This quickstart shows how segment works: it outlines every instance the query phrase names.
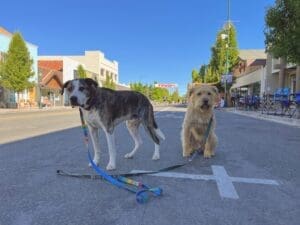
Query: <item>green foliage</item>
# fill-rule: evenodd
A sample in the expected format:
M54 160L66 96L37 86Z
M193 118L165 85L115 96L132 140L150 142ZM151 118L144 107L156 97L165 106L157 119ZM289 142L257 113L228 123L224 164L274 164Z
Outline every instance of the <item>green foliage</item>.
M192 72L192 81L193 83L198 82L200 81L200 77L198 71L195 69L193 69Z
M212 54L210 62L210 65L214 74L216 74L218 78L218 80L220 80L220 76L232 70L233 66L235 66L238 58L238 53L236 37L236 32L235 28L232 23L228 23L218 32L215 44L211 49Z
M81 78L86 78L87 77L86 72L82 65L80 65L82 64L78 65L77 69L78 77Z
M277 58L281 57L285 58L288 62L300 64L300 0L277 0L274 6L269 8L266 13L265 20L266 24L265 33L266 40L265 41L267 51Z
M170 96L170 102L175 102L176 103L180 101L181 99L180 95L179 94L178 90L174 91Z
M215 71L214 72L211 66L208 66L206 70L204 82L207 83L212 83L219 82L220 80L220 76L217 75Z
M114 90L116 89L116 85L113 80L112 77L113 76L106 75L106 79L103 84L103 87L109 88Z
M154 87L151 94L151 100L160 102L167 101L169 98L169 94L168 90L164 88Z
M16 32L13 36L10 43L9 48L3 63L1 63L1 67L0 82L2 86L8 89L18 92L18 93L23 91L26 89L33 87L34 83L28 80L35 75L32 69L33 61L30 57L30 54L22 37L20 33Z
M149 97L149 95L151 92L152 87L147 85L144 85L140 82L136 83L131 83L130 86L131 90L133 90L141 93Z
M235 28L233 24L229 22L217 33L216 41L211 50L211 56L210 61L208 65L201 65L198 74L194 69L192 73L192 78L193 82L212 83L220 82L222 75L233 70L231 69L236 65L238 57L238 50L236 36L236 32Z
M139 92L143 94L149 98L150 100L158 102L167 102L165 101L172 102L177 102L181 100L180 96L177 90L170 94L168 90L164 88L156 87L153 86L155 85L151 85L143 84L139 82L135 83L131 83L130 86L131 90Z
M202 65L201 66L199 72L200 82L204 83L206 71L208 66L204 64Z

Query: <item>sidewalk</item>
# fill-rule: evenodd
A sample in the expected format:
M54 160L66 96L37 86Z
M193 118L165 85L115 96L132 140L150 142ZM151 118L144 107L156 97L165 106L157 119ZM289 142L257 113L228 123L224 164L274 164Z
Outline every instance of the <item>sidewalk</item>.
M240 115L246 116L258 119L270 121L283 124L300 128L300 119L291 118L287 117L271 115L263 114L262 115L261 111L251 111L239 110L235 108L225 108L222 110Z
M55 111L61 111L70 110L74 110L74 108L67 106L58 106L56 107L45 107L41 108L41 109L36 107L32 108L26 108L14 109L4 108L0 108L0 115L3 114L19 113L34 112L38 112Z
M41 109L37 107L27 108L14 109L6 108L0 108L0 115L6 114L17 113L37 112L56 111L76 110L78 110L78 107L73 108L70 106L58 106L54 107L44 107ZM183 107L183 105L181 104L153 104L154 108L157 109L164 107L168 107L172 106L179 107Z

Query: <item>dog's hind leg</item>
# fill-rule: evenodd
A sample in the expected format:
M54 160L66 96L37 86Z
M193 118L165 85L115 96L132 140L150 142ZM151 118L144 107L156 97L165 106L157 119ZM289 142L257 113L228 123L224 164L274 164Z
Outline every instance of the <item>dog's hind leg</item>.
M130 120L126 121L126 125L128 130L134 141L135 145L132 151L126 154L125 157L126 158L132 158L137 151L139 147L142 143L142 140L139 133L139 126L141 122L139 119L134 119L136 120Z
M144 116L143 114L143 118L142 122L144 127L146 131L155 143L155 149L152 158L152 160L156 160L160 159L160 142L159 138L160 136L163 140L165 138L162 132L159 130L155 120L152 106L150 106L147 112L146 110Z
M111 133L110 133L106 131L105 132L106 136L108 145L109 155L109 162L106 168L108 170L112 170L116 169L116 153L115 144L115 140L113 132Z
M88 126L89 131L90 133L93 146L94 150L94 155L93 162L98 166L100 162L100 149L99 136L99 132L98 128L93 128L95 127ZM91 165L89 162L89 166L91 167Z
M155 146L155 148L152 158L152 160L156 160L160 159L160 141L158 137L158 133L157 135L155 128L150 124L144 124L145 129L154 142Z

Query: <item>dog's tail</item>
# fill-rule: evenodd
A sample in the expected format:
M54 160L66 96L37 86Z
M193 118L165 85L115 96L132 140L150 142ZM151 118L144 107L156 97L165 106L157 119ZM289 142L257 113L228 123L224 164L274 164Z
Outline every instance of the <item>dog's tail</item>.
M149 109L145 111L143 119L143 124L146 130L150 135L153 140L156 144L159 144L160 142L159 138L163 139L164 141L165 137L164 134L162 132L158 127L154 117L154 114L152 105L150 104L148 108Z

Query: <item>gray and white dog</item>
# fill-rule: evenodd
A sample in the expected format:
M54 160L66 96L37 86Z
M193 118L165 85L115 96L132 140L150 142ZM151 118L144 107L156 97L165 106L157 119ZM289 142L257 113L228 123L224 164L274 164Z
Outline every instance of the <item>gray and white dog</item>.
M130 134L135 142L135 145L132 151L125 155L125 158L132 158L142 143L142 141L138 130L141 123L156 145L152 159L157 161L160 157L159 146L160 142L159 138L165 139L164 135L158 127L154 117L153 107L148 99L142 93L131 91L116 91L103 87L99 87L97 82L89 78L83 79L76 79L68 81L63 85L62 93L63 95L65 89L68 94L71 106L78 106L82 109L83 115L88 127L94 149L94 163L99 165L100 157L99 132L99 127L104 130L108 144L109 156L109 162L106 168L108 170L112 170L116 169L116 155L114 134L114 130L117 125L122 122L125 121Z

